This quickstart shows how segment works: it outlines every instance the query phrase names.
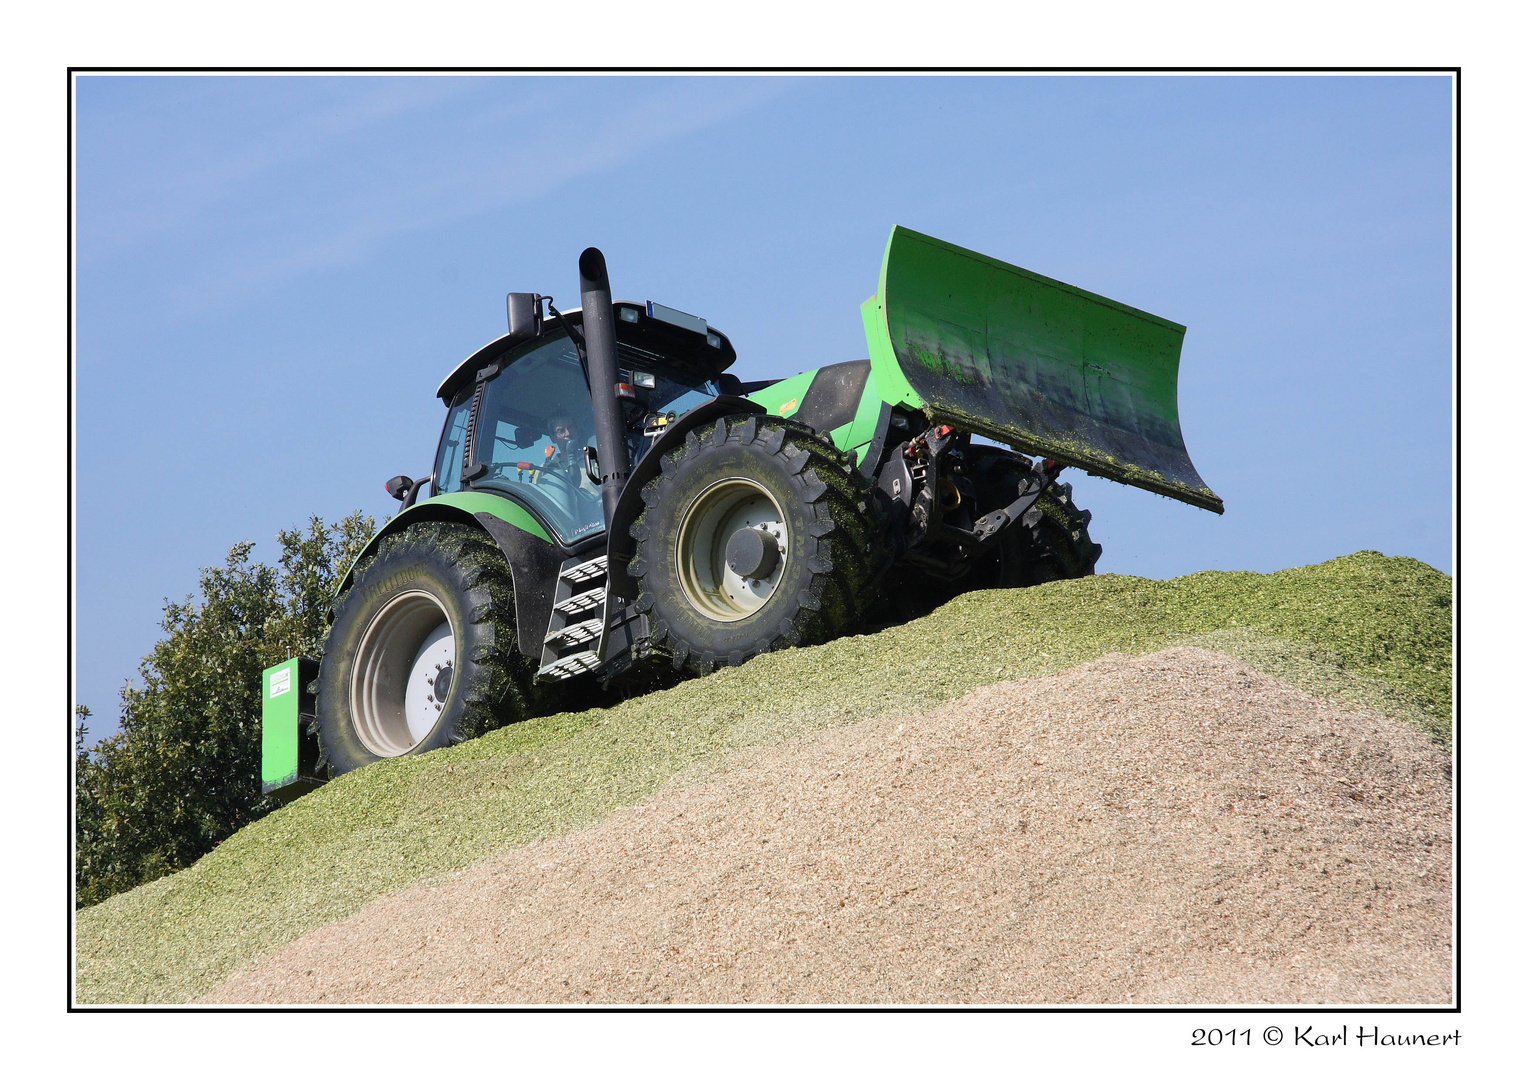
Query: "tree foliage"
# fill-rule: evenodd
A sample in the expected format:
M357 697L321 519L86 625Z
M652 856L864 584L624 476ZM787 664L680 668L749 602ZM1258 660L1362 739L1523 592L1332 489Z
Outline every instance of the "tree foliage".
M294 654L322 655L328 605L339 578L374 532L374 520L357 512L330 527L312 517L308 529L278 532L281 553L278 568L251 559L252 541L233 545L223 566L201 570L199 597L165 603L161 639L139 667L141 686L130 683L122 690L120 730L91 749L86 747L88 708L76 709L76 904L82 907L191 864L235 831L276 807L260 790L260 680L263 669Z

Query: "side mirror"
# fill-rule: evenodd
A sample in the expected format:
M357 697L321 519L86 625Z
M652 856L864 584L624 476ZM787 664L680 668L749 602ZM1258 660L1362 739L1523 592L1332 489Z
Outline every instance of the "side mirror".
M532 293L508 293L506 303L508 322L508 334L516 342L532 339L541 335L541 295Z
M386 481L385 488L388 494L396 500L401 501L405 499L414 482L410 477L400 474Z
M433 473L412 481L407 475L397 475L386 482L385 487L389 495L401 502L403 511L410 508L415 502L421 489L434 479Z

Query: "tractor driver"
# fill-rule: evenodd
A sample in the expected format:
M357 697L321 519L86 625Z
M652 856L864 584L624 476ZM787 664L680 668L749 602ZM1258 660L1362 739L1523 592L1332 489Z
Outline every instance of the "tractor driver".
M584 441L574 419L566 414L559 413L552 416L548 421L547 430L551 442L545 449L545 463L542 467L543 471L559 473L567 477L574 486L595 497L599 496L598 487L587 475L583 450Z

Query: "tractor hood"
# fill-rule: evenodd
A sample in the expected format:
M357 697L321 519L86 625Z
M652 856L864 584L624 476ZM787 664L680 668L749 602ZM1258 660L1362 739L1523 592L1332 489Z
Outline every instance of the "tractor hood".
M861 307L873 368L885 399L924 410L933 420L969 430L1034 454L1219 513L1224 503L1198 475L1183 443L1177 404L1177 378L1185 326L902 227L894 227L885 252L877 294Z

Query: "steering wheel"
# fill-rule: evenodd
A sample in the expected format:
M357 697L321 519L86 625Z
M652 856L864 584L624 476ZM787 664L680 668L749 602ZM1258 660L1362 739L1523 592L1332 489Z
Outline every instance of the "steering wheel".
M539 473L540 477L537 481L538 486L549 480L555 480L571 495L577 493L579 489L577 484L561 471L548 469L530 462L521 461L517 462L493 462L489 468L502 476L510 471Z

